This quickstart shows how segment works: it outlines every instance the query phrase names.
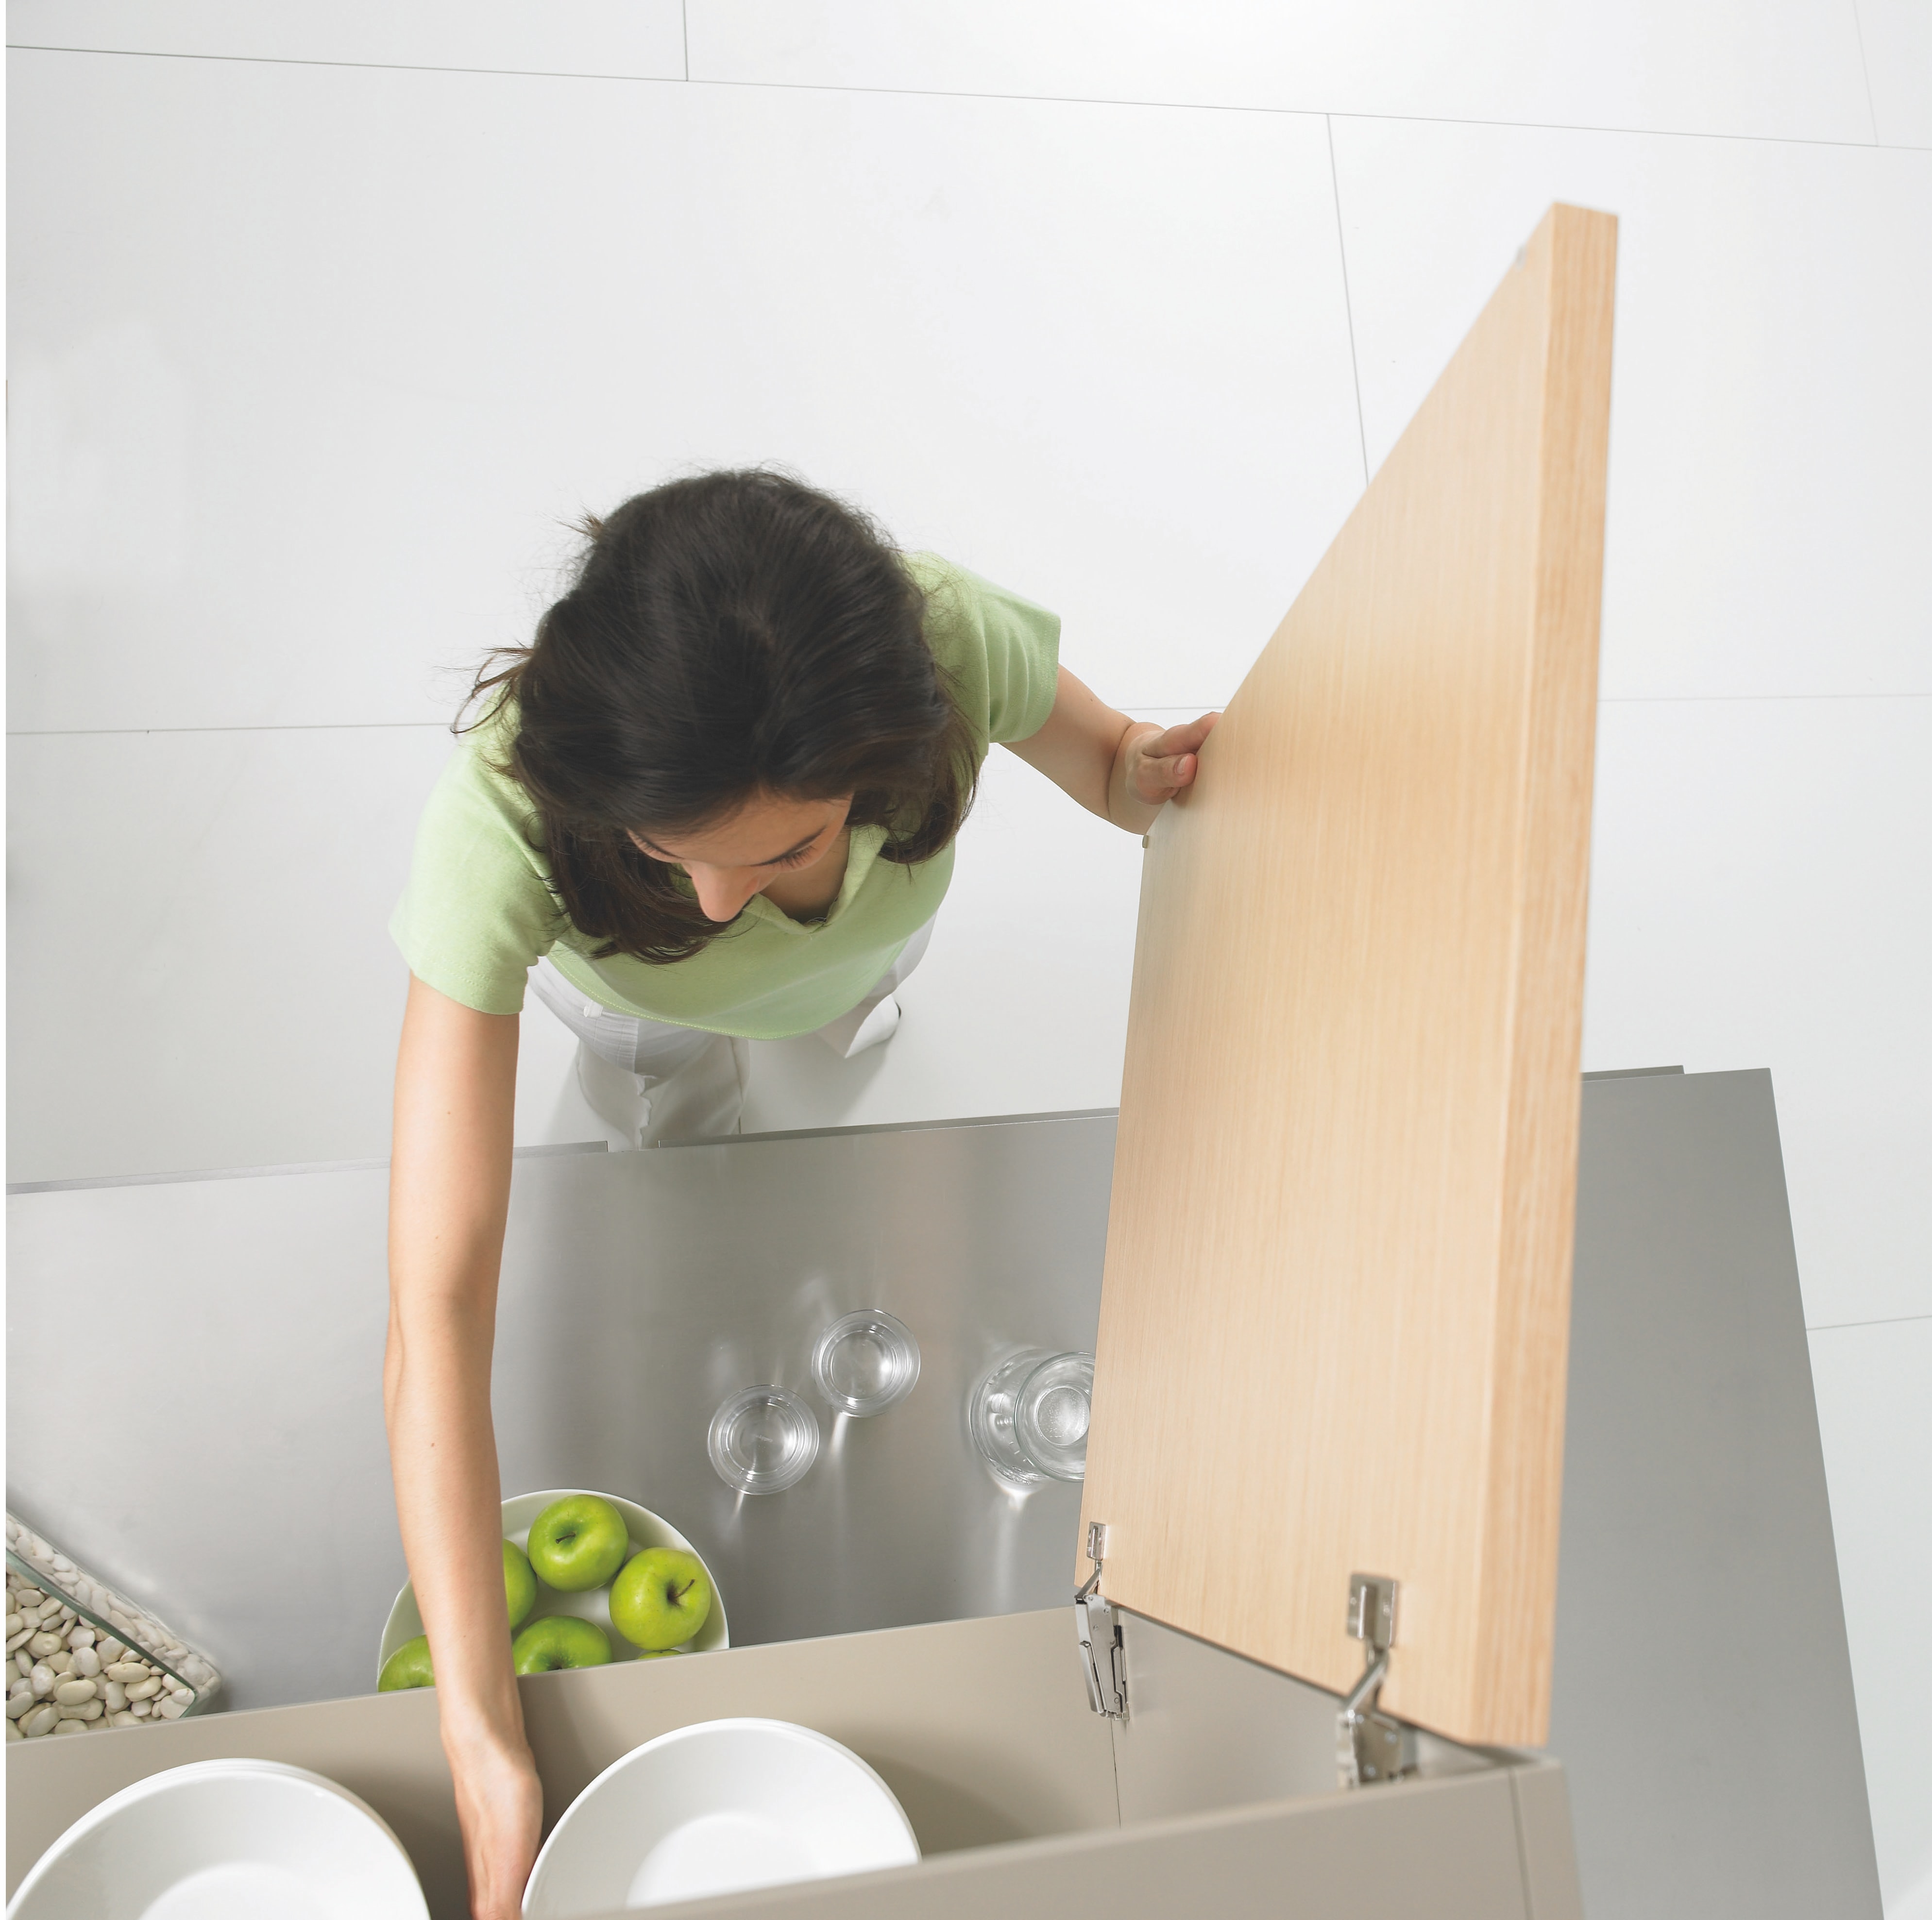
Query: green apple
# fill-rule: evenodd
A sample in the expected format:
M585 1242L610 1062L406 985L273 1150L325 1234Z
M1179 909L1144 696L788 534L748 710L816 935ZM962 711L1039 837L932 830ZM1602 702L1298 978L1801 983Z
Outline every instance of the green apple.
M568 1495L543 1510L529 1530L527 1555L538 1578L562 1592L586 1591L608 1583L622 1562L628 1543L627 1522L614 1504L592 1493Z
M503 1568L508 1623L512 1631L522 1624L536 1602L537 1580L528 1557L512 1541L506 1538L502 1543Z
M434 1682L428 1636L420 1635L399 1646L384 1664L379 1676L378 1690L384 1691L434 1686Z
M514 1637L512 1649L514 1670L519 1676L609 1664L612 1656L608 1638L596 1624L566 1613L544 1616L529 1624Z
M625 1564L612 1586L609 1604L612 1621L624 1638L648 1652L666 1650L687 1643L704 1626L713 1601L711 1583L702 1564L691 1553L670 1548L646 1548Z

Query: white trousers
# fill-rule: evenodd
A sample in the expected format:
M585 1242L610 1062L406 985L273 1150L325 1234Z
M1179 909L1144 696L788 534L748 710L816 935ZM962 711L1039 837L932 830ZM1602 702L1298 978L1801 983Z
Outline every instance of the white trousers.
M578 1040L577 1071L579 1084L594 1112L639 1147L736 1132L750 1067L750 1042L736 1036L620 1014L587 998L545 958L531 972L530 990ZM932 922L913 934L898 958L856 1006L815 1031L817 1037L842 1058L850 1058L890 1039L899 1020L896 990L916 968L929 944Z

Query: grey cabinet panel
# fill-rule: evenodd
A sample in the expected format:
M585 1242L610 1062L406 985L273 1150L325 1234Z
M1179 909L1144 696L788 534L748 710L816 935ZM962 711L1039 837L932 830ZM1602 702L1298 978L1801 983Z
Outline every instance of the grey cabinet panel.
M1561 1766L1522 1768L1512 1773L1526 1893L1532 1920L1584 1920L1566 1778Z
M1584 1089L1552 1745L1568 1772L1582 1880L1590 1920L1704 1920L1714 1913L1750 1914L1754 1920L1876 1920L1880 1906L1832 1528L1769 1074L1760 1072L1603 1078Z
M739 1642L1065 1604L1076 1490L1054 1486L1016 1505L977 1470L958 1423L965 1383L1000 1340L1088 1345L1094 1325L1114 1131L1107 1116L1081 1116L520 1162L500 1331L497 1416L506 1484L600 1484L658 1504L716 1558ZM1590 1920L1877 1916L1879 1903L1831 1531L1768 1076L1659 1072L1585 1085L1552 1750L1565 1762ZM205 1645L227 1669L239 1706L367 1689L382 1617L400 1573L380 1422L384 1172L376 1169L19 1195L10 1201L9 1497L62 1541ZM1130 1622L1139 1719L1121 1732L1120 1799L1130 1822L1321 1790L1329 1750L1290 1730L1326 1718L1327 1697L1271 1674L1250 1690L1201 1643ZM703 1456L703 1420L726 1386L801 1378L811 1333L839 1310L877 1304L909 1322L926 1348L921 1384L903 1407L834 1433L812 1478L778 1499L734 1503ZM58 1370L46 1367L76 1289L97 1314L138 1328L82 1420L67 1419ZM1004 1802L921 1782L910 1762L895 1787L938 1813L931 1844L961 1847L1016 1838ZM1534 1772L1511 1772L1536 1920L1567 1920L1564 1862L1539 1856L1532 1799L1563 1791ZM380 1802L393 1755L356 1754L317 1720L327 1770ZM454 1859L446 1815L405 1796L397 1825L422 1858ZM384 1726L433 1740L433 1700L389 1698ZM11 1781L79 1764L68 1752L10 1754ZM170 1732L176 1753L228 1738L212 1720Z
M1202 1910L1237 1920L1323 1920L1340 1911L1443 1920L1550 1920L1528 1907L1510 1766L1344 1796L1333 1790L1236 1808L1210 1802L1180 1816L1118 1822L1108 1728L1088 1711L1074 1654L1069 1608L734 1650L700 1658L537 1676L520 1683L524 1713L552 1817L611 1760L668 1728L725 1714L757 1713L802 1720L848 1743L881 1772L906 1805L928 1857L917 1868L657 1910L670 1913L959 1920L1094 1912L1120 1920ZM250 1755L311 1768L343 1782L391 1822L416 1861L435 1920L459 1920L467 1909L451 1790L430 1694L405 1693L188 1720L152 1732L14 1748L8 1756L9 1888L73 1819L134 1779L195 1760ZM1294 1684L1195 1642L1180 1676L1200 1684L1210 1708L1250 1697L1263 1707ZM1312 1780L1332 1751L1332 1723L1308 1712L1288 1732L1310 1751L1289 1764Z
M1509 1778L1501 1772L1406 1784L1344 1796L1220 1811L953 1856L920 1868L652 1910L666 1920L1064 1920L1075 1912L1116 1920L1174 1920L1176 1915L1212 1915L1214 1920L1335 1920L1335 1916L1413 1916L1413 1920L1532 1920L1524 1897Z

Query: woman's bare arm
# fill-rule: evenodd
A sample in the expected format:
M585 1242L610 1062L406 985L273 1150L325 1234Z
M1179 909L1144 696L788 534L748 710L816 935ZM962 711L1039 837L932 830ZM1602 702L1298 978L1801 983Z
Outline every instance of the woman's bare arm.
M1198 753L1218 717L1212 713L1180 727L1164 730L1156 722L1138 722L1109 707L1066 669L1059 668L1055 704L1046 725L1028 739L1007 743L1011 751L1052 779L1088 810L1132 832L1146 832L1164 802L1192 783L1197 770Z
M511 1660L501 1556L500 1490L490 1408L490 1372L498 1280L510 1181L518 1018L475 1012L412 976L398 1062L389 1226L391 1309L385 1372L385 1401L398 1514L411 1580L431 1646L443 1742L454 1780L476 1920L513 1920L541 1834L542 1796L525 1738Z

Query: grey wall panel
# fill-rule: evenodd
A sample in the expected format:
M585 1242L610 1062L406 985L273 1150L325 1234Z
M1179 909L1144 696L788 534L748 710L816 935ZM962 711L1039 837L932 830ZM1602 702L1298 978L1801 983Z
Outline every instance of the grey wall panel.
M1880 1906L1840 1592L1770 1078L1750 1072L1607 1078L1585 1087L1551 1750L1565 1762L1586 1911L1593 1920L1703 1920L1712 1913L1749 1913L1754 1920L1876 1920Z
M1070 1597L1079 1489L1055 1484L1020 1497L998 1490L970 1451L964 1414L969 1383L1006 1346L1093 1347L1114 1138L1109 1116L752 1141L629 1154L522 1170L506 1252L495 1407L506 1478L520 1486L607 1485L667 1514L702 1548L730 1598L734 1640L758 1641L1045 1606ZM706 1426L719 1400L738 1388L770 1382L802 1389L818 1408L825 1448L810 1476L779 1496L740 1496L718 1480L704 1452ZM922 1348L922 1374L910 1397L881 1415L836 1420L810 1388L808 1356L819 1330L848 1310L882 1306L910 1327Z
M1019 1498L997 1489L969 1453L962 1412L968 1382L1004 1343L1091 1347L1096 1317L1114 1126L1106 1115L737 1142L657 1153L542 1156L518 1162L502 1286L494 1404L505 1492L573 1484L608 1489L664 1513L711 1559L740 1643L1041 1607L1067 1598L1078 1490L1057 1484ZM368 1168L28 1192L9 1198L8 1501L26 1519L207 1649L229 1679L232 1706L261 1706L368 1691L382 1623L403 1574L381 1413L387 1170ZM838 1421L819 1402L826 1445L810 1478L781 1496L736 1497L712 1472L704 1444L710 1413L728 1390L770 1381L806 1388L810 1342L825 1322L859 1306L884 1306L910 1325L923 1349L921 1380L909 1400L874 1419Z

